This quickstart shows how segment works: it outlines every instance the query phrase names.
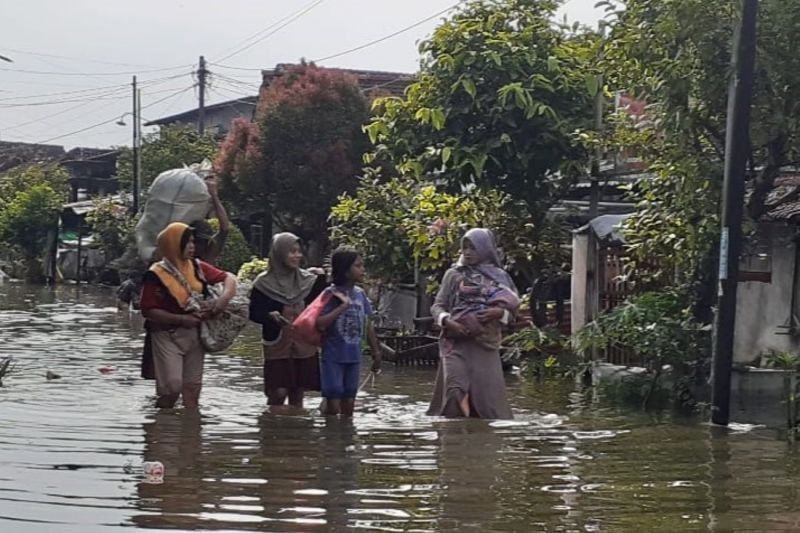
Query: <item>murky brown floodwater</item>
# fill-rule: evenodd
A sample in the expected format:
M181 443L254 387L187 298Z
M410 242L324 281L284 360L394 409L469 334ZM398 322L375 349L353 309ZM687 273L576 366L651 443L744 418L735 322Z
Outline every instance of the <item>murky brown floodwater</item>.
M698 421L661 418L600 407L589 395L560 384L527 384L508 378L517 420L506 423L434 420L423 415L434 376L432 369L387 369L360 400L360 411L352 424L311 415L277 415L264 412L257 339L243 339L232 355L209 357L200 417L179 410L158 412L152 406L152 384L139 379L140 321L115 309L112 289L61 287L55 290L0 284L0 356L14 356L17 366L0 391L0 532L93 532L135 527L187 530L338 531L355 528L386 531L722 531L787 530L800 528L799 453L767 429L717 432ZM144 483L142 460L160 460L167 466L164 484ZM63 376L47 382L47 369Z

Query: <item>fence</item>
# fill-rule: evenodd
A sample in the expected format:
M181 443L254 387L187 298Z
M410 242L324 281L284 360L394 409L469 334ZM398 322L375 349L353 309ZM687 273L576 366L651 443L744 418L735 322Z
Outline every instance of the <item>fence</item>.
M620 248L616 247L600 249L599 277L601 281L599 298L599 309L601 313L609 312L639 292L626 277L625 259ZM629 367L636 366L645 366L642 358L638 356L632 347L617 345L596 350L596 359L616 365Z

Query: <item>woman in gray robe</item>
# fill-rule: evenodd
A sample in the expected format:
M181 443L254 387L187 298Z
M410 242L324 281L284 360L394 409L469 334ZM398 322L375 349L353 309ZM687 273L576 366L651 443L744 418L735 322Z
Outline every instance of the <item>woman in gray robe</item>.
M489 229L476 228L467 232L462 240L462 254L458 263L446 272L431 311L435 321L443 328L440 340L440 361L432 400L427 414L434 416L457 417L473 417L491 419L511 419L512 415L508 403L499 352L503 325L508 324L520 304L515 286L509 275L501 268L494 236Z

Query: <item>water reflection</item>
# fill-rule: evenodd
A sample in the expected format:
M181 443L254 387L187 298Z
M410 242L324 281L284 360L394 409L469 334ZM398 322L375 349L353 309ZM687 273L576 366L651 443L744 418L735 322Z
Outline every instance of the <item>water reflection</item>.
M797 449L764 428L719 431L695 420L681 420L612 408L569 386L509 380L516 421L434 420L424 414L434 375L429 369L388 369L359 399L355 421L319 418L315 412L265 411L256 336L243 338L232 354L209 356L201 414L181 410L157 411L152 408L152 384L138 379L141 321L114 308L111 289L61 287L55 291L9 284L0 287L0 348L17 359L17 370L0 390L0 532L93 532L134 527L181 530L339 531L353 529L396 531L704 531L792 530L800 528L800 493L795 486L800 470ZM162 484L147 484L140 465L152 459L164 463L166 474ZM47 381L45 371L55 371L63 378Z

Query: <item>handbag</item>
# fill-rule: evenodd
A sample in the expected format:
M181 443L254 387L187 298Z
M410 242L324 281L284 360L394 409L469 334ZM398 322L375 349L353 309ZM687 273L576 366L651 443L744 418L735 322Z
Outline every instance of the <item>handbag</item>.
M324 291L313 301L303 311L293 322L294 332L295 338L299 338L309 345L318 347L322 345L322 333L317 328L316 323L323 310L330 300L332 294L328 291Z
M235 295L224 310L219 314L202 322L200 328L200 337L203 348L210 353L220 352L229 348L249 321L248 315L249 311L249 287L243 284L239 284ZM224 284L208 285L209 295L213 298L218 298L223 294Z

